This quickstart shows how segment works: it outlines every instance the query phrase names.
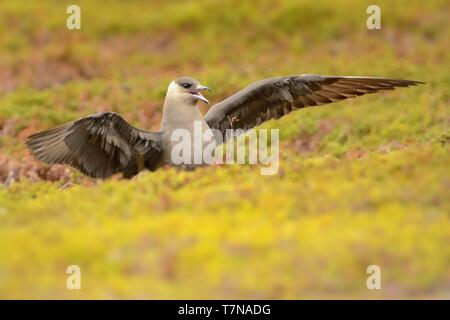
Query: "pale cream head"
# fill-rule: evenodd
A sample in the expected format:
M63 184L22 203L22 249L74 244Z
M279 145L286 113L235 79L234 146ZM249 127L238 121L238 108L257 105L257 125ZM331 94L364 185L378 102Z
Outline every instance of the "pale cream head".
M202 101L206 103L210 103L200 92L206 90L211 91L208 87L202 85L195 79L188 77L181 77L174 80L170 83L167 91L166 100L175 103L182 105L196 105L197 101Z

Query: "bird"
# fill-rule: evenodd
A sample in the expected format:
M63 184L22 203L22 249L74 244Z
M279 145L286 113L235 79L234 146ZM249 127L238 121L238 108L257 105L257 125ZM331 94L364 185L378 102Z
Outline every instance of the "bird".
M303 108L321 105L376 92L417 85L425 83L420 81L360 76L329 76L312 74L272 77L255 82L211 107L203 117L198 107L199 102L210 104L202 92L211 90L192 77L180 77L170 82L165 98L160 129L156 131L149 131L136 128L115 112L99 112L45 131L33 134L27 138L26 145L36 158L48 164L64 164L75 168L87 176L98 179L104 179L121 172L124 178L131 178L144 169L154 171L166 165L177 166L170 156L174 146L171 136L176 129L183 129L193 133L193 122L200 122L202 133L214 129L216 141L220 144L228 139L227 130L238 129L245 131L272 119L278 119L292 112ZM217 140L217 132L222 136ZM197 167L193 164L188 170Z

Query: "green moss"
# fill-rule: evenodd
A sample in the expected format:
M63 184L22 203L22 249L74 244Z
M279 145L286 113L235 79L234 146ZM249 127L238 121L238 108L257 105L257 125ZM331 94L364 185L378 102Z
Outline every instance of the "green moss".
M78 1L82 9L82 31L65 30L65 8L71 1L5 1L0 6L0 176L27 166L44 171L25 155L24 140L27 134L102 110L116 110L136 126L157 129L166 87L175 76L191 75L212 87L211 101L218 101L262 77L309 73L386 76L424 81L428 84L355 99L320 107L303 109L279 120L266 123L261 127L281 129L280 172L274 176L261 176L257 166L215 166L184 173L168 168L127 181L93 182L72 171L70 178L76 185L65 189L65 181L45 182L24 178L0 189L0 298L419 298L440 298L448 296L450 223L449 130L449 27L444 12L448 12L448 1L399 1L382 7L382 30L372 32L365 29L366 4L347 0L335 5L319 1L259 1L257 5L243 1L107 1ZM70 291L65 288L67 265L78 264L82 270L82 291ZM372 263L382 267L382 291L366 290L366 267Z

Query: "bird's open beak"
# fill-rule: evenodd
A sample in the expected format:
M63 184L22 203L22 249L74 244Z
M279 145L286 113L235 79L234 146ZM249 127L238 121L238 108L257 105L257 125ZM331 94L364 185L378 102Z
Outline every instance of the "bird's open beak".
M209 102L201 93L201 91L208 90L206 91L211 91L209 87L200 85L195 88L195 89L190 91L191 94L197 98L197 99L202 101L208 104L209 104Z

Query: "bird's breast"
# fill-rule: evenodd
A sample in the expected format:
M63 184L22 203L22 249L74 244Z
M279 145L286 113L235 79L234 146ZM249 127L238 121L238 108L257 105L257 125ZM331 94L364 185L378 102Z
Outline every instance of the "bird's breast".
M162 139L163 151L162 158L163 164L168 164L174 166L182 166L188 169L212 163L214 161L215 149L215 143L213 133L204 120L197 120L190 124L167 129L163 132Z

